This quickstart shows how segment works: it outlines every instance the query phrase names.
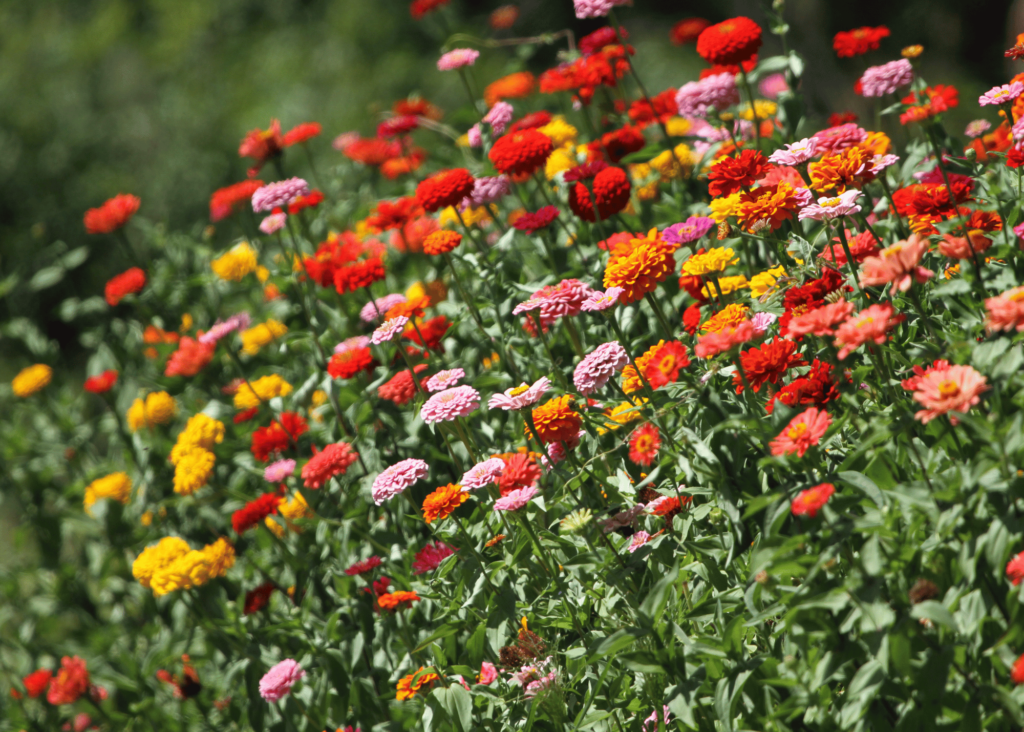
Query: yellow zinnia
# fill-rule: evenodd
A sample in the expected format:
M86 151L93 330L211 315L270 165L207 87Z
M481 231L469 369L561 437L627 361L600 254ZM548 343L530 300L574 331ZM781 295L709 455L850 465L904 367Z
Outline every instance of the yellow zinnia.
M132 486L129 476L123 472L116 472L95 480L88 485L86 489L83 503L86 511L91 514L91 508L97 500L108 498L118 501L123 504L128 503Z
M211 267L218 277L227 281L239 282L248 274L256 271L258 265L256 253L248 243L242 242L218 258L211 261Z
M144 400L140 398L135 400L127 412L127 420L129 428L134 432L143 427L151 428L157 425L164 424L174 418L177 413L177 406L175 400L165 391L149 393Z
M242 331L240 335L243 346L243 352L249 355L256 355L265 346L289 332L287 326L273 319L268 319L267 321Z
M251 382L241 384L234 396L234 406L239 409L250 409L258 406L263 402L279 396L285 396L292 392L293 388L287 381L274 373Z
M693 254L683 263L682 272L688 275L706 275L723 271L726 267L737 263L738 259L731 248L718 247L700 254Z
M20 371L12 381L12 389L15 395L21 398L25 398L39 391L49 384L52 378L52 368L44 364L35 364Z

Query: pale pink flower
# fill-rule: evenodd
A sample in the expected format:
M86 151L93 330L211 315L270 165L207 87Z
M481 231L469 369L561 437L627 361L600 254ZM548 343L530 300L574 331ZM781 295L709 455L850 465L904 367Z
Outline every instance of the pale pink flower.
M766 76L758 85L758 89L763 96L771 100L776 100L779 95L789 90L790 88L783 73L776 73Z
M981 230L970 230L967 237L960 237L947 234L938 242L938 249L942 255L955 259L967 259L972 258L972 251L980 254L992 246L992 240L985 236Z
M284 228L287 217L286 213L280 212L269 215L260 222L259 227L260 231L267 235L271 235Z
M514 114L513 106L507 102L503 101L499 101L491 108L483 118L482 121L489 124L496 135L502 135L508 124L512 119Z
M297 462L293 459L282 459L268 465L264 471L264 478L267 482L274 483L281 483L287 478L293 475Z
M869 98L882 97L888 94L894 94L900 87L908 85L913 81L914 76L913 67L908 59L900 59L881 65L868 68L861 77L862 95Z
M581 304L581 311L590 312L599 312L614 306L618 301L623 288L617 287L611 287L606 292L595 291Z
M730 350L754 338L757 334L754 325L749 321L745 321L734 328L727 328L717 332L708 333L700 336L695 348L695 352L698 358L707 359L719 354Z
M409 321L408 317L399 315L386 321L374 331L369 341L376 346L392 340L396 335L400 335Z
M727 107L739 103L739 93L736 86L735 75L727 72L720 74L709 76L702 80L689 82L681 87L677 93L676 98L677 107L680 115L686 117L704 117L707 113L710 106L719 111L724 111Z
M903 319L903 315L894 315L894 309L890 303L873 305L852 316L838 328L835 334L835 345L842 347L837 356L843 361L848 355L865 343L872 342L882 345L887 339L887 333L895 325Z
M456 385L458 381L465 377L465 371L460 368L439 371L426 381L426 387L429 392L438 392Z
M502 174L501 176L483 176L475 179L473 191L460 203L460 208L477 207L497 202L511 193L511 180Z
M488 404L489 409L499 408L506 411L513 410L517 411L534 404L551 388L551 381L546 377L542 377L531 385L523 384L499 394L495 394L490 397Z
M407 299L405 295L398 293L391 293L379 298L363 306L360 312L360 318L363 322L370 323L383 319L388 311L396 305L405 303Z
M632 507L616 514L610 518L598 520L602 527L602 531L606 534L618 529L633 526L638 516L643 512L646 507L644 503L637 503Z
M205 345L218 342L222 338L231 333L238 330L244 329L249 327L251 319L247 312L240 312L224 321L219 320L206 332L198 337L197 340L200 344Z
M270 669L261 679L258 686L261 697L268 702L277 702L289 694L294 684L306 676L305 671L301 669L296 661L292 659L285 659Z
M633 553L646 543L650 541L651 535L645 531L641 530L634 533L628 548L629 553Z
M915 418L926 424L933 419L949 412L964 413L980 402L980 395L989 389L985 377L970 366L960 365L954 365L941 369L937 369L925 374L918 379L912 398L926 408L916 413ZM951 415L950 420L955 426L958 420Z
M564 461L567 455L567 450L574 450L581 443L581 438L586 432L581 430L576 436L567 441L550 443L546 446L547 458L542 460L546 468Z
M975 138L980 137L986 133L992 126L989 120L979 119L971 121L965 128L965 135L971 138Z
M624 348L615 340L601 345L582 359L575 369L573 379L576 387L580 394L587 396L603 387L612 376L623 369L629 362L629 357Z
M994 87L984 94L979 97L979 106L1010 104L1024 92L1024 83L1018 81L1012 82L1014 83Z
M768 159L773 164L785 166L796 166L808 161L815 156L817 149L817 140L813 137L811 137L789 144L783 149L776 150Z
M510 492L503 497L495 501L494 508L495 511L514 511L522 508L538 493L538 489L534 486L528 486Z
M802 208L798 215L800 220L809 219L819 220L832 219L856 213L861 211L861 207L855 201L861 196L861 192L855 189L849 189L836 197L823 197L818 199L817 204L813 203Z
M984 300L987 312L986 327L989 334L1000 331L1015 330L1019 332L1024 331L1024 286L1018 286L1002 293L997 296Z
M334 351L335 354L340 354L352 350L364 348L368 347L370 344L370 340L368 336L361 336L363 335L349 338L335 346Z
M437 62L437 69L443 71L453 70L467 66L473 66L480 55L480 52L474 49L464 48L457 48L442 55Z
M433 423L453 420L460 417L466 416L479 408L480 400L479 392L469 386L464 385L451 388L433 395L424 403L420 413L421 418L428 423Z
M471 148L477 148L481 147L483 143L482 132L480 123L475 123L467 132L467 142Z
M834 335L834 328L849 318L854 309L854 303L845 300L841 300L809 311L794 317L789 321L787 338L794 341L797 337L805 335L828 336Z
M491 662L484 661L482 664L480 673L477 682L483 685L489 685L498 679L498 672L495 666Z
M751 318L750 322L757 334L760 335L764 334L772 324L778 320L778 316L772 313L766 312L758 312Z
M871 166L869 170L873 175L877 175L900 160L899 156L892 154L887 154L883 155L873 155L871 159Z
M709 217L690 216L686 221L669 226L662 233L662 241L680 246L699 240L713 228L716 224L715 220Z
M806 187L802 186L795 188L794 192L796 201L798 207L802 208L813 203L814 199L813 191Z
M496 483L505 468L505 462L500 458L489 458L475 465L463 474L460 484L465 491L476 490L492 483Z
M284 207L297 197L307 195L310 189L306 181L297 177L287 179L267 184L256 190L253 194L251 201L254 213L258 213L272 210L277 207Z
M788 425L770 444L772 456L790 455L795 453L802 458L811 446L817 445L831 423L831 419L828 413L815 407L811 407L792 419Z
M898 242L884 249L876 256L867 257L861 265L860 282L862 286L879 286L892 283L893 287L902 291L907 291L913 282L923 283L934 276L934 272L918 265L922 257L929 248L929 240L914 233L909 239Z
M557 676L556 671L552 671L545 676L527 684L524 690L524 697L529 698L534 698L535 696L551 686L556 682Z
M816 133L811 137L815 142L816 154L836 154L866 141L868 137L868 132L854 123L847 123L835 127L827 128Z
M605 17L614 7L632 5L632 0L573 0L576 17L580 19L599 17Z
M642 732L656 732L659 728L657 710L655 710L649 717L644 720L642 727ZM662 718L666 730L670 729L669 724L671 714L668 705L663 705Z
M429 471L429 465L423 460L411 458L399 462L385 469L374 480L371 491L372 496L376 505L381 505L386 501L401 493L416 482L427 475Z

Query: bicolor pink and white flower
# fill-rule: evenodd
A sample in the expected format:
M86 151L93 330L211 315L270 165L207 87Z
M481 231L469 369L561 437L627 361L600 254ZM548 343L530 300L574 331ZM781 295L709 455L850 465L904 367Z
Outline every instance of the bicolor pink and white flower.
M538 493L538 489L534 486L528 486L510 492L495 502L494 507L494 511L514 511L523 508Z
M465 377L465 371L461 368L441 370L426 380L426 387L429 392L439 392L456 385L459 381Z
M984 94L980 96L978 101L980 106L998 105L1011 103L1024 93L1024 82L1016 81L1010 84L1007 84L994 87Z
M488 402L488 409L498 408L507 411L513 410L517 411L535 404L551 387L551 381L546 377L542 377L531 385L523 384L499 394L492 395Z
M601 345L582 359L575 369L573 379L576 387L580 394L587 396L602 388L614 374L622 370L629 362L629 356L623 347L615 340Z
M408 317L399 315L386 321L374 331L370 338L370 342L375 345L379 345L383 343L391 341L397 335L401 335L409 321Z
M496 482L505 468L505 462L500 458L490 458L478 463L463 474L460 484L464 490L476 490Z
M799 213L799 219L809 219L820 220L833 219L859 212L863 209L855 201L861 196L861 192L855 189L850 189L835 197L823 197L818 199L817 203L813 203L802 208Z
M816 139L812 137L803 139L787 145L771 154L768 159L772 164L793 167L806 162L816 155L818 143Z

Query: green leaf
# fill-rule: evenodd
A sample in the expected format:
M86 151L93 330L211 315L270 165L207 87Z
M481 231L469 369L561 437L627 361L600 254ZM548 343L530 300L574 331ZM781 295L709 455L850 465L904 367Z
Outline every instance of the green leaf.
M649 630L638 628L626 628L618 631L600 640L592 652L593 656L593 660L618 652L632 645L636 640L649 634Z
M884 508L885 504L885 499L881 491L875 482L862 473L851 471L843 471L838 474L839 479L862 492L880 509Z
M934 600L927 600L913 606L911 610L911 617L917 619L925 618L956 632L960 632L956 620L946 607L939 602Z
M38 270L33 276L29 282L29 287L34 291L39 291L53 286L59 283L65 277L65 268L58 266L50 266Z
M463 731L468 732L472 731L472 699L469 693L459 684L453 683L448 690L446 710L454 719L458 721Z
M640 607L641 616L650 619L654 625L659 622L665 610L666 605L670 598L670 593L678 577L679 565L678 560L669 573L657 582L644 600Z

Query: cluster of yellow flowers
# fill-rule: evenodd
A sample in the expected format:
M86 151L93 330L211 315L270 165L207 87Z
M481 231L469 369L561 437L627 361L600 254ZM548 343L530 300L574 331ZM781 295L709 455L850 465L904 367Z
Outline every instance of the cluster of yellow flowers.
M52 378L52 369L44 364L35 364L20 371L12 381L12 389L15 395L21 398L25 398L39 391L49 384Z
M642 419L644 407L649 400L644 397L637 397L636 402L624 401L609 409L605 410L604 415L607 420L604 425L597 428L598 435L603 435L610 431L616 430L623 426Z
M177 405L173 397L165 391L149 393L144 399L140 398L135 399L127 413L128 426L133 432L145 427L149 428L166 423L173 419L177 413Z
M207 484L216 462L214 454L210 450L214 444L220 444L224 438L225 428L223 423L204 414L200 413L189 419L184 430L178 436L177 441L170 455L170 461L175 465L174 492L183 495L190 495Z
M491 220L492 217L486 206L479 206L477 207L471 207L457 213L454 207L448 207L440 211L438 221L441 227L449 229L455 228L461 226L459 216L466 226L478 226Z
M297 519L313 517L313 513L301 493L297 492L291 499L278 505L278 514L285 519L288 529L297 532L301 530L291 522ZM271 516L267 516L265 520L265 526L279 537L283 537L285 533L285 527Z
M258 266L256 252L248 243L242 242L227 252L211 262L211 267L217 276L224 280L238 282L242 280L246 275L256 271Z
M160 597L171 592L202 585L212 578L224 576L235 561L234 547L227 539L221 538L200 550L192 550L188 543L178 537L166 537L155 545L147 547L135 560L132 567L132 574L140 584L153 591L154 597Z
M734 251L730 248L717 247L700 254L693 254L683 263L682 270L683 274L695 276L713 274L721 272L728 266L737 264L739 260Z
M251 409L275 397L287 395L293 391L293 386L275 373L250 382L241 384L234 396L234 406L239 409Z
M551 122L537 130L551 139L554 148L545 165L545 175L548 180L554 179L556 175L579 164L581 154L585 160L586 150L584 146L577 147L578 131L560 115L553 118Z
M123 472L116 472L97 479L92 482L86 487L84 499L84 509L91 514L91 508L97 500L108 498L119 501L123 504L128 503L132 486L132 482L127 474Z
M262 348L288 333L288 328L282 323L273 319L269 319L265 322L241 331L240 336L243 346L243 352L248 355L257 355Z

